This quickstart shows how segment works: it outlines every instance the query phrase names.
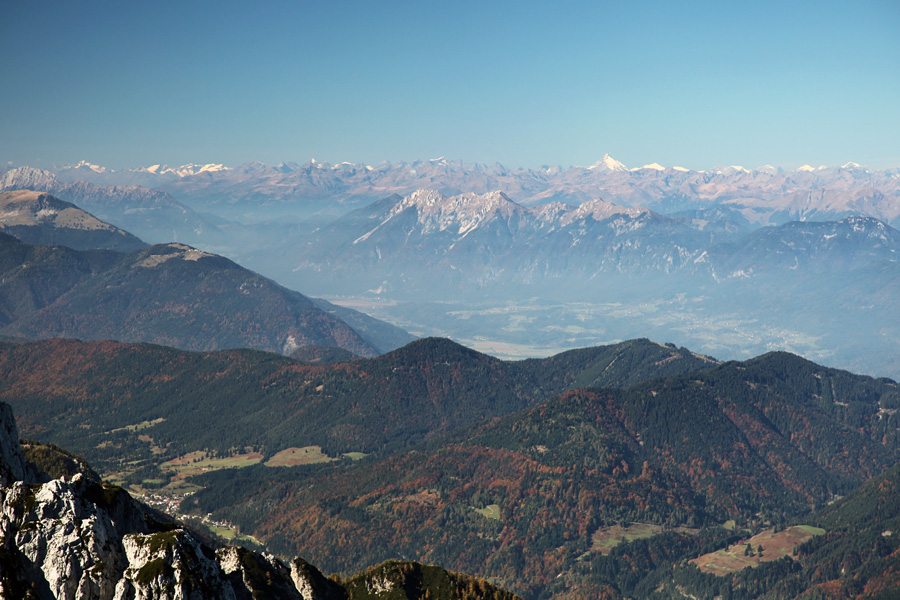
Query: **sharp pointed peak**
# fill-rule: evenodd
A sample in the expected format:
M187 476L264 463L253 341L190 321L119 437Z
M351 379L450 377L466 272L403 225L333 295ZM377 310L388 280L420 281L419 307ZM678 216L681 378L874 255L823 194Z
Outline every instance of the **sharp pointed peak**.
M597 162L587 168L591 170L620 171L628 171L628 168L622 163L612 157L607 153Z

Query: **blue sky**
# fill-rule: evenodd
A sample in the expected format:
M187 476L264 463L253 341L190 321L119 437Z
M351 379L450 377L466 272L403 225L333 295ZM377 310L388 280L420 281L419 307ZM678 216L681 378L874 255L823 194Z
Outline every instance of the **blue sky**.
M548 164L589 165L608 153L631 167L653 162L703 169L726 164L795 166L857 162L874 169L900 166L900 2L889 0L846 2L413 2L133 2L4 0L0 18L0 162L44 166L84 160L116 168L155 164L267 162L320 160L374 163L438 157L530 167Z

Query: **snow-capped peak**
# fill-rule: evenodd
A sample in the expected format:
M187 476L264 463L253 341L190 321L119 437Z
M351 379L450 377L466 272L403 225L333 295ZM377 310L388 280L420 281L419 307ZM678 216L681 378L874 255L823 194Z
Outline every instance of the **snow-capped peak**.
M417 221L423 233L433 233L439 231L452 232L461 238L467 235L481 224L497 216L508 220L515 212L523 212L527 210L514 202L502 192L495 191L484 194L466 193L455 196L447 197L436 190L428 189L419 189L402 199L393 206L380 224L353 242L355 244L363 242L393 218L409 209L414 209L417 214Z
M195 173L206 172L215 172L229 170L224 164L205 164L200 167L199 171L195 171Z
M419 210L420 214L427 213L451 211L457 213L470 210L479 211L507 206L518 206L502 192L494 191L479 195L475 193L465 193L455 196L448 197L433 189L419 189L404 198L396 205L392 211L394 213L400 212L406 208L414 206Z
M717 168L715 172L718 174L730 174L739 172L742 173L749 173L750 171L742 166L738 165L732 165L730 166Z
M136 170L139 172L145 172L157 175L173 174L179 177L184 177L205 172L215 172L228 170L230 169L222 164L213 164L213 163L201 165L190 163L176 168L171 168L166 165L156 164L149 167L143 167Z
M77 169L82 168L87 168L97 173L101 173L106 172L107 169L104 167L90 163L86 161L82 160L73 168Z
M603 158L588 168L590 170L622 171L628 171L628 168L622 163L612 158L609 154L605 154Z
M862 166L857 163L853 162L849 162L845 164L840 168L847 169L852 169L859 168Z
M631 171L648 170L662 171L666 168L655 162L654 163L648 164L638 168L631 169Z

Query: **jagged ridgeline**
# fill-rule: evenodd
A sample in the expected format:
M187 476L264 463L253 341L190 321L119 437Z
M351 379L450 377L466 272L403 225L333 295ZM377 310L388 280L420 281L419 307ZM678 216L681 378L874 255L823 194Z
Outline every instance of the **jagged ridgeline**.
M221 164L187 165L173 169L162 165L118 171L83 164L57 168L58 180L53 173L27 167L12 169L0 185L9 188L27 186L70 196L117 186L121 197L116 204L134 208L138 199L122 193L122 185L139 185L167 191L199 211L240 220L263 212L269 219L286 214L339 214L394 193L403 196L422 188L432 188L450 196L465 191L482 194L501 189L524 205L538 205L553 201L576 205L598 196L626 206L640 204L661 212L692 211L692 216L709 219L714 215L745 223L748 215L768 225L789 219L828 220L861 213L900 225L897 197L900 193L896 169L873 171L850 162L839 168L804 166L792 172L767 166L752 170L731 166L699 171L653 164L631 169L608 155L590 166L545 166L529 170L498 164L471 163L443 158L372 165L322 162L267 164L251 162L229 168ZM93 181L93 190L83 183L78 188L62 182L75 180Z
M372 598L469 600L482 599L515 600L516 596L482 580L413 562L390 562L368 570L343 582L326 578L313 566L300 557L286 563L271 555L254 553L243 548L212 545L198 534L137 503L123 489L100 482L85 464L62 449L31 444L24 457L18 443L17 428L9 405L0 404L0 598L8 599L122 600L132 598L159 600L182 598L205 600L264 598L272 600L365 600ZM48 464L53 471L64 465L67 475L57 480L40 468Z

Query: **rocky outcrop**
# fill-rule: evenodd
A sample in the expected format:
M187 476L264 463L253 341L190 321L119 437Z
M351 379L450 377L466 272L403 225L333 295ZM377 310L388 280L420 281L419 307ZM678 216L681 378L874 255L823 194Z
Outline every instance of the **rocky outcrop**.
M292 561L290 574L295 586L303 600L345 600L348 592L341 586L330 579L324 577L320 571L299 556Z
M39 483L44 478L32 473L23 457L11 408L0 402L0 599L26 598L36 600L248 600L259 597L289 600L328 600L346 597L341 587L322 576L313 566L298 558L290 567L271 555L259 554L240 548L213 548L201 542L190 530L170 522L133 500L123 489L99 482L85 473Z
M25 464L19 443L18 432L11 407L4 403L0 403L0 485L7 486L16 481L22 481L25 477Z

